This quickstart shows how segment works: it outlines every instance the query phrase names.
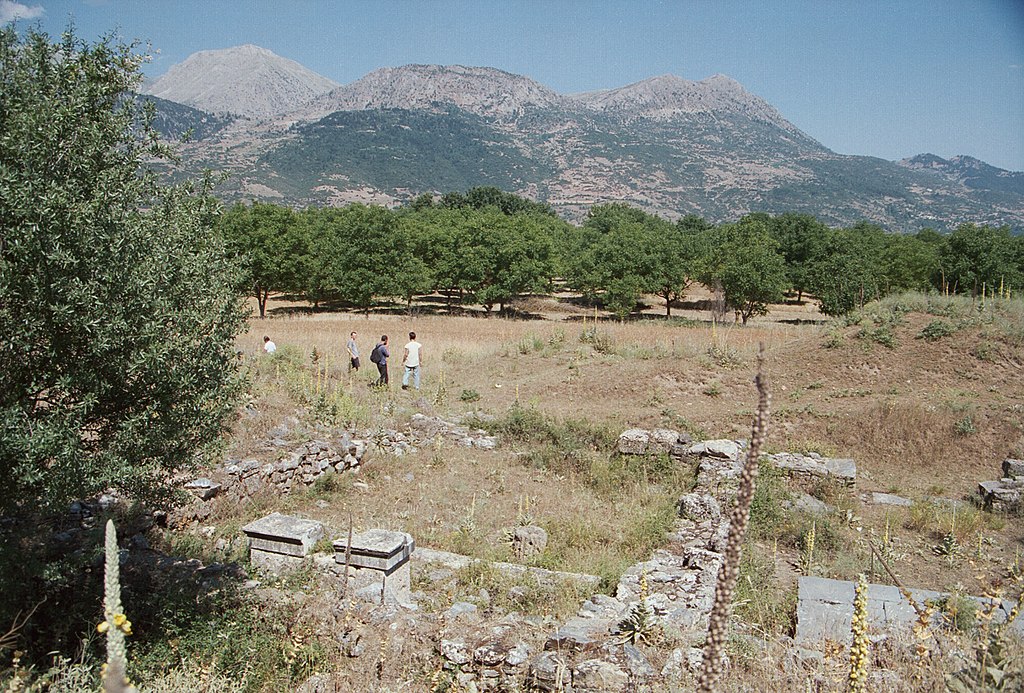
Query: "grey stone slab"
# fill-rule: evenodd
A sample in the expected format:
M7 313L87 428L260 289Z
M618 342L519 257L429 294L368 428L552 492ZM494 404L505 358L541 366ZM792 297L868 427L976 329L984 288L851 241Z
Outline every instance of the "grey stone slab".
M913 505L913 501L897 495L885 493L873 492L868 494L868 502L878 505L884 505L902 507L909 507Z
M595 648L601 645L607 637L614 622L606 619L594 618L572 617L565 623L546 640L544 649L560 651L583 651Z
M878 601L899 602L904 600L899 588L893 585L869 584L868 591L868 601Z
M407 565L412 552L410 546L410 551L398 553L386 558L382 558L370 556L363 556L355 554L350 556L349 561L351 566L358 568L380 571L387 575L389 575L403 566ZM336 552L335 557L336 562L343 565L346 559L345 554Z
M303 557L309 554L303 544L270 539L255 536L250 538L250 549L274 553L291 556Z
M844 643L848 642L852 639L850 628L853 612L852 601L845 603L830 603L807 600L799 600L797 607L797 622L794 640L798 643L819 644L827 639Z
M846 643L850 641L850 623L852 615L855 584L851 582L809 577L800 578L798 592L796 642L811 645L819 644L825 639ZM896 586L872 584L868 589L868 616L869 626L876 629L908 628L917 620L917 612ZM948 594L931 590L911 589L910 594L918 604L942 601ZM997 610L994 620L998 622L1005 619L1014 604L1004 601ZM1010 627L1015 632L1024 633L1024 618L1019 617ZM982 605L985 599L970 597ZM942 618L941 613L937 613L934 618Z
M798 598L835 604L848 602L852 603L855 593L855 585L851 582L834 580L811 576L805 576L798 579Z
M698 442L692 445L688 448L687 453L691 455L713 457L729 459L737 461L741 458L743 451L742 447L737 441L722 439Z
M679 432L668 429L655 429L650 433L649 446L650 452L670 452L679 439Z
M298 556L287 555L275 552L270 552L257 549L252 549L250 552L250 563L252 567L258 570L276 575L281 575L295 570L303 566L305 558Z
M197 478L185 484L185 488L202 500L207 500L217 495L222 487L222 485L207 478Z
M619 435L618 444L618 450L621 454L630 455L639 455L646 454L650 438L650 433L643 429L628 429Z
M386 558L402 552L411 553L415 545L413 537L407 533L380 529L372 529L353 535L351 542L351 554L356 555ZM336 551L344 554L349 543L347 537L332 542Z
M307 555L319 539L323 538L325 531L321 522L284 515L276 512L252 522L241 529L252 541L257 542L259 550L270 551L291 555Z
M843 458L826 458L822 461L830 475L838 480L851 485L855 482L856 476L856 464L853 459Z
M1008 458L1002 462L1003 477L1015 478L1024 477L1024 460Z

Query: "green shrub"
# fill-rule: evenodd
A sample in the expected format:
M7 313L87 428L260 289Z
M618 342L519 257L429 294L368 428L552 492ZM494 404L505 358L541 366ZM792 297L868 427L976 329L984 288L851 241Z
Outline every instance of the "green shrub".
M926 340L924 341L933 342L955 333L957 329L951 324L941 319L937 319L932 321L917 334L916 338Z
M775 578L775 564L772 556L765 553L763 549L749 541L742 551L735 598L737 615L761 633L768 635L789 634L793 631L796 608L796 590L792 588L788 590L782 589Z
M777 538L782 535L784 521L787 515L783 502L788 500L789 496L784 475L773 464L762 462L750 509L749 537L755 539Z

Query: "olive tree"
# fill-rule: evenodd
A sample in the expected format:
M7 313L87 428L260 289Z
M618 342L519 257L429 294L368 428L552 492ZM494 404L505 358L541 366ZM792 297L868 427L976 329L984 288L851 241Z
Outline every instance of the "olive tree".
M152 115L129 96L141 80L138 68L142 59L132 47L105 40L89 45L68 32L57 42L32 29L20 36L10 27L0 30L0 467L0 515L15 515L37 507L54 506L113 487L143 501L165 500L169 476L213 450L233 409L240 384L233 341L245 324L244 303L234 290L238 277L213 229L217 206L203 185L163 186L145 162L166 153L151 127Z

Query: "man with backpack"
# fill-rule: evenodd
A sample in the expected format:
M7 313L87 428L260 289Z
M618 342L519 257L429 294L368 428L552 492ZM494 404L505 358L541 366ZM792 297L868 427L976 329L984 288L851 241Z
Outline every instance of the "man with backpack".
M376 384L379 387L385 387L389 385L389 379L387 365L387 360L390 355L388 348L388 337L386 334L381 336L380 342L376 345L371 353L370 358L371 362L377 365L380 377Z

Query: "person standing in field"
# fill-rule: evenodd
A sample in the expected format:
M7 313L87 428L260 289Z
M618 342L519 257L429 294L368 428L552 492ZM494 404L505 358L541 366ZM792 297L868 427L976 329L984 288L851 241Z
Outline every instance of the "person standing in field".
M277 348L275 343L271 340L269 336L264 336L263 340L264 342L264 349L266 353L271 354L275 353Z
M422 362L422 353L421 355L422 344L416 341L416 332L409 332L409 337L410 341L404 346L403 363L405 367L402 382L402 390L408 389L410 375L413 375L413 383L416 390L420 390L420 369Z
M388 348L389 337L386 334L381 336L380 342L376 345L371 353L370 360L377 365L380 376L375 385L379 387L385 387L389 385L389 379L387 365L387 360L390 355Z
M347 348L350 359L350 371L358 371L360 367L359 351L356 341L357 332L353 331L350 334L350 338L347 343Z

